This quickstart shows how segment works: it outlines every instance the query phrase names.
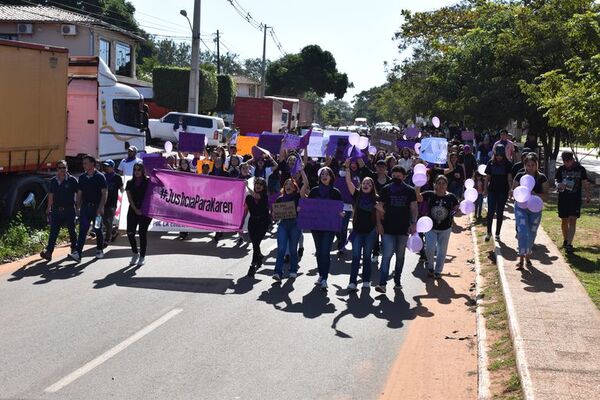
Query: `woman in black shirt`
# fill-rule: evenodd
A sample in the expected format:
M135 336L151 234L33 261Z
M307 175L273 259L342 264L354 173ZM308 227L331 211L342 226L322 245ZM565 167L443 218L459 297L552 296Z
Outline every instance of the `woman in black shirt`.
M494 158L488 162L485 172L486 176L486 191L488 199L487 230L485 241L489 241L491 237L493 220L495 215L497 218L495 236L496 241L500 241L500 235L504 214L503 216L505 206L508 199L509 191L512 184L512 164L507 160L504 146L498 144L494 151Z
M363 288L370 288L371 272L371 254L377 236L376 227L376 205L378 198L373 179L369 177L364 178L360 185L360 189L356 188L353 182L350 174L346 174L345 180L349 191L353 198L353 222L352 259L350 280L347 291L357 291L357 279L362 253L362 262L363 266L362 275Z
M140 266L144 265L147 245L147 236L148 228L151 222L151 218L143 215L141 209L148 186L149 180L145 173L145 169L143 164L136 164L133 169L133 178L127 182L126 191L129 202L129 207L127 215L127 234L131 247L131 249L134 254L129 265L136 265ZM135 236L138 229L140 241L139 254Z
M270 220L268 201L268 197L266 189L266 181L262 178L255 178L254 185L254 189L249 191L252 192L246 196L245 203L246 208L250 216L248 224L248 231L253 247L253 256L251 265L248 271L248 276L254 276L255 272L262 266L263 256L260 249L260 245L265 236L271 221Z

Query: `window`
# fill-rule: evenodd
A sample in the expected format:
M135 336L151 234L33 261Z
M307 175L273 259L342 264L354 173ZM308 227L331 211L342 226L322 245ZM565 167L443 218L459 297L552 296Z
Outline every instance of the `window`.
M169 123L173 124L178 121L179 114L173 113L167 115L163 118L163 122L165 123Z
M256 86L254 85L250 85L248 89L248 96L251 97L256 97Z
M213 127L213 123L212 119L208 118L198 117L191 117L190 120L190 125L201 128L211 128Z
M131 76L131 46L121 43L116 43L116 64L115 68L116 74L124 76Z
M18 40L18 36L14 34L4 34L0 33L0 39L9 40Z
M117 99L113 101L113 112L115 121L120 124L141 129L141 121L140 100L131 100Z
M99 56L110 68L111 64L111 45L110 41L104 39L100 39L99 44Z

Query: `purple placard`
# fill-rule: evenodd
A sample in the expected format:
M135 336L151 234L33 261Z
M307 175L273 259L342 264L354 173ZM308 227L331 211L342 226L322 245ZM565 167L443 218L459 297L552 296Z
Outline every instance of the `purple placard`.
M324 231L339 232L342 227L342 218L341 214L343 210L343 202L338 200L314 199L301 198L299 202L300 211L298 215L298 226L300 229Z
M409 127L408 129L407 127L404 133L405 134L407 138L417 138L420 132L419 128L415 127Z
M283 149L288 150L295 150L300 148L301 142L301 137L293 134L285 134L284 137L285 137L285 141L283 143Z
M398 140L397 143L398 152L400 152L405 146L413 151L415 147L414 147L417 142L413 141L402 140Z
M166 158L162 157L163 156L158 157L154 156L146 156L142 158L142 162L145 168L147 176L148 175L150 175L153 170L158 169L162 169L166 168Z
M337 177L334 183L334 187L335 187L339 190L341 194L342 200L345 204L353 204L353 199L351 195L345 180L345 177ZM354 177L352 180L356 188L360 185L360 181L358 177Z
M280 151L282 141L284 136L281 134L264 133L260 135L259 140L257 146L258 146L267 150L272 154L278 154Z
M199 133L181 132L179 135L178 150L182 152L197 153L202 153L205 148L205 134Z
M244 136L255 137L259 137L262 135L258 133L246 133L241 135Z
M331 135L330 134L325 153L327 156L331 156L340 161L344 161L347 157L347 151L349 147L348 136L342 135Z

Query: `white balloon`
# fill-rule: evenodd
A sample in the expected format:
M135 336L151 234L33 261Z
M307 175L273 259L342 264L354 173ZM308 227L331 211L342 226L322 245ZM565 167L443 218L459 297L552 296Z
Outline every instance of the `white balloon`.
M472 178L471 180L470 178L466 180L464 184L465 188L470 189L470 188L474 188L475 183Z
M359 139L358 143L356 146L361 150L366 149L369 145L369 141L368 137L362 136Z
M419 218L416 224L416 228L417 232L421 233L425 233L430 231L433 227L433 221L430 217L426 216L422 216L424 217Z
M358 133L354 132L352 132L348 137L348 143L354 146L358 146L360 138L360 136Z
M479 164L478 171L480 175L484 175L484 176L486 175L485 171L487 167L487 165L483 164L481 164L480 166Z
M472 188L468 188L464 193L464 199L470 202L474 202L476 201L478 197L478 193L476 189Z
M459 207L462 213L466 215L469 214L473 213L475 211L475 207L474 203L467 200L462 200Z
M420 154L420 149L421 145L420 143L416 143L414 147L414 149L416 153L416 154Z
M530 190L526 187L522 186L518 186L513 192L513 195L516 201L521 203L525 203L528 202L531 196Z
M423 164L416 164L414 167L414 173L417 174L426 174L426 166Z
M208 138L205 134L204 140L205 148L208 144Z
M173 148L173 144L169 141L166 141L164 144L164 148L165 152L169 153L171 152Z
M432 119L432 123L435 128L439 128L440 126L440 119L437 117L433 117Z
M427 182L427 177L425 174L419 173L415 173L412 178L413 183L415 186L416 187L420 187L424 186Z
M369 154L373 154L373 155L377 153L377 149L376 147L371 145L368 149L369 153Z
M543 201L540 197L536 195L532 195L528 201L527 202L527 208L532 212L539 213L537 212L543 211L542 210L544 206Z
M535 186L535 180L533 176L526 174L520 178L520 185L526 187L531 191Z

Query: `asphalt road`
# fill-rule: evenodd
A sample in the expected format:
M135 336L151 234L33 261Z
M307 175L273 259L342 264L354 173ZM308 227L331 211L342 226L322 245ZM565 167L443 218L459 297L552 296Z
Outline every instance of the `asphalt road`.
M275 240L271 238L263 242L263 253L271 255L253 280L245 276L251 257L249 244L238 245L228 236L216 246L208 235L192 234L192 241L181 242L172 234L151 234L147 264L139 269L126 268L131 255L124 236L106 251L105 260L92 260L93 250L87 251L81 264L77 265L69 261L33 264L0 277L0 399L376 399L382 390L411 320L427 315L427 309L416 304L412 297L425 293L424 272L417 264L417 257L408 253L403 276L404 291L395 293L390 282L386 296L370 289L348 297L345 291L350 265L350 260L333 262L329 291L325 293L313 285L316 275L313 239L306 233L306 253L300 264L300 275L295 282L284 280L281 285L274 284L271 277L275 253Z

